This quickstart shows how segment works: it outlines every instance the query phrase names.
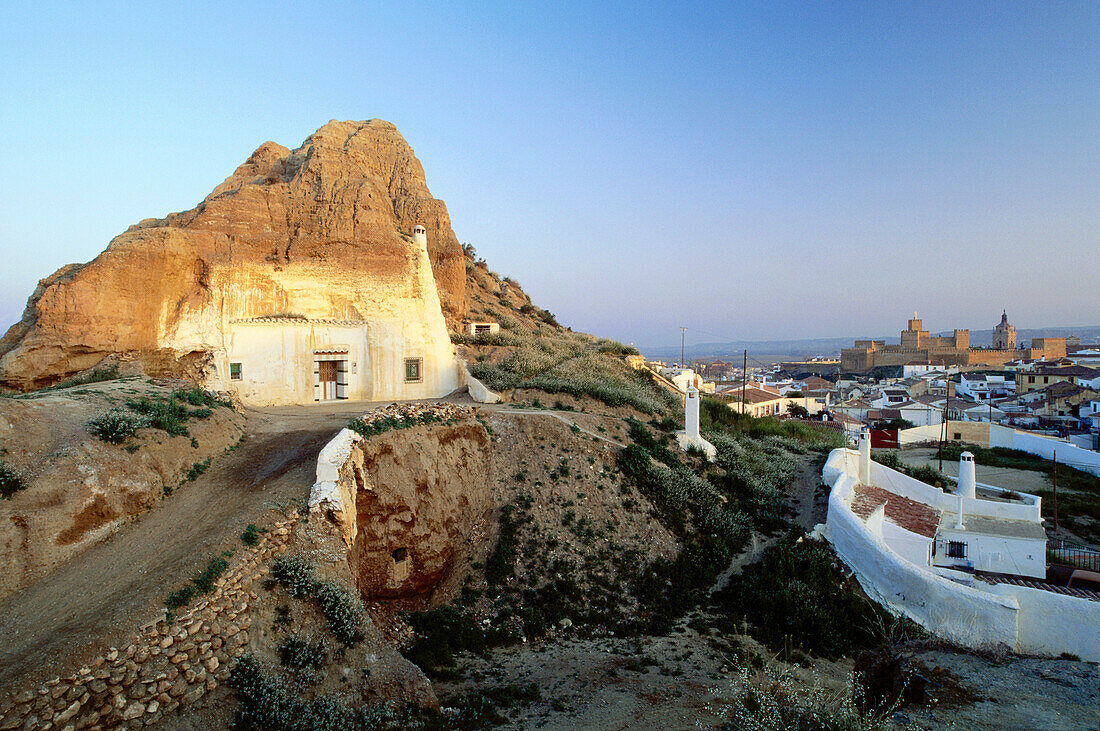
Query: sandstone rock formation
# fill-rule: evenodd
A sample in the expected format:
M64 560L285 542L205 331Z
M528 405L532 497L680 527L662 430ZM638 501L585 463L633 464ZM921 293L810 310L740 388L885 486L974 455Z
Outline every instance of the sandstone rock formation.
M65 266L39 283L22 318L0 341L0 385L23 389L44 386L92 366L111 353L125 353L141 360L147 372L163 375L200 375L225 339L230 321L274 316L351 321L367 320L397 292L400 298L424 301L418 260L411 234L416 224L426 227L428 251L442 310L452 324L465 315L465 271L463 252L451 228L445 204L431 197L420 162L393 124L378 120L363 122L328 122L293 151L269 141L260 148L193 210L140 222L110 242L108 248L90 264ZM384 313L394 319L415 317L399 309Z

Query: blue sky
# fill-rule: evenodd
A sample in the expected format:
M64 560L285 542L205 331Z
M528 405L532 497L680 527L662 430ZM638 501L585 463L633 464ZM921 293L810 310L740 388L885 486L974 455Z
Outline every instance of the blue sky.
M741 340L895 333L915 308L932 330L992 327L1005 306L1017 327L1100 324L1100 3L1078 3L492 3L447 7L424 3L314 3L3 4L0 9L0 122L5 164L0 179L0 322L15 322L36 282L67 262L90 260L132 222L192 207L266 139L293 147L329 119L386 119L397 124L424 164L432 193L447 202L457 235L572 327L643 344L676 343L681 323Z

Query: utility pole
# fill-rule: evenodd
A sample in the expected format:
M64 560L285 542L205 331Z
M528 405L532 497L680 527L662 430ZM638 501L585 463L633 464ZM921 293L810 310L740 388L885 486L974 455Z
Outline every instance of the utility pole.
M1054 463L1053 468L1053 521L1054 531L1057 532L1058 528L1057 494L1057 454L1055 449L1053 455L1053 459Z
M684 342L686 327L680 327L681 331L681 354L680 367L682 368L686 367L685 364L685 349Z
M743 368L743 372L741 402L741 410L742 416L745 412L745 401L747 378L747 348L744 352Z

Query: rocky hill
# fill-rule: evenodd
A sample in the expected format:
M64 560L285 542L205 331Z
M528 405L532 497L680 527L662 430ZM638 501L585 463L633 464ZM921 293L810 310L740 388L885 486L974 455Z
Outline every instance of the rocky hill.
M426 227L428 251L443 313L452 327L466 315L466 263L443 202L430 196L422 166L401 134L388 122L373 120L365 122L328 122L292 151L273 142L266 142L194 209L140 222L112 240L106 250L90 263L67 265L42 281L30 298L23 318L0 339L0 385L24 390L48 385L98 364L108 355L121 354L140 361L150 375L196 375L232 319L293 315L351 321L370 316L397 294L412 301L423 300L410 233L417 224Z

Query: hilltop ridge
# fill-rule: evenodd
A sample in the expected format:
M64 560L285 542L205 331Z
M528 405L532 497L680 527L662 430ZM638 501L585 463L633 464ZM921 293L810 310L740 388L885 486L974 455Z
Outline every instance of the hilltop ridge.
M361 122L330 120L294 150L267 141L193 209L137 223L111 241L104 252L88 263L68 265L42 280L30 298L22 318L0 340L0 384L21 390L49 385L97 364L109 354L126 354L153 375L194 376L202 374L208 352L224 345L226 324L234 319L293 315L351 321L380 312L394 318L422 321L437 306L453 328L466 314L466 274L462 248L452 230L445 203L431 196L420 161L393 124L379 120ZM416 225L425 227L430 268L437 292L425 292L412 232Z

